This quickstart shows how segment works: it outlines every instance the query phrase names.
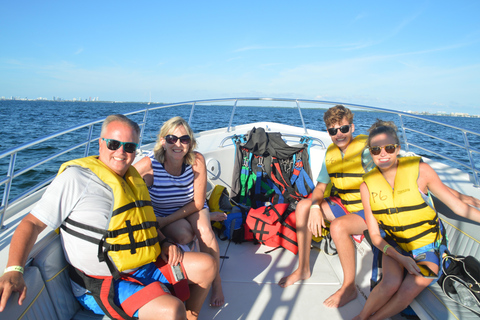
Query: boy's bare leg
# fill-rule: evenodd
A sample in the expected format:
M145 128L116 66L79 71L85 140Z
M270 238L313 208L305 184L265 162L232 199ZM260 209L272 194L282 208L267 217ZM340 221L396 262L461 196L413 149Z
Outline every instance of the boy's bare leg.
M307 279L311 276L310 265L310 254L312 234L307 226L311 203L311 199L302 199L297 205L295 213L296 215L296 226L298 249L298 255L299 263L297 269L287 276L282 278L277 284L284 288L298 281Z
M355 246L350 235L359 234L363 234L363 232L367 227L363 218L355 214L348 214L337 218L330 224L330 232L336 247L343 271L344 277L343 283L340 289L324 301L325 306L333 308L339 308L356 298L357 294L355 283L356 270L355 257Z

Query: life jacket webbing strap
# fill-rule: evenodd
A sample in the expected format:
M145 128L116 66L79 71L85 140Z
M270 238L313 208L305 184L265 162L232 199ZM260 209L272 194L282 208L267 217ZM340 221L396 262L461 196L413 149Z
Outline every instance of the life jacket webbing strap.
M409 229L418 227L424 224L429 224L435 226L437 226L436 225L438 221L436 220L425 220L413 224L402 226L395 226L385 225L382 221L378 222L382 229L386 230L387 231L397 232L401 231L405 231Z
M252 217L252 218L256 219L254 228L251 231L256 239L260 242L266 241L263 238L264 235L268 236L269 234L269 232L265 230L265 227L266 223L259 218L257 217ZM259 226L261 223L261 227ZM257 236L258 234L258 238Z
M337 192L340 194L356 193L360 193L360 189L342 189L336 188Z
M143 200L137 200L139 201L135 201L123 206L117 209L112 212L112 217L122 213L128 210L136 207L138 208L148 206L152 206L152 202L151 201Z
M360 198L360 200L344 200L340 198L341 199L341 203L344 205L351 205L358 204L362 202Z
M293 187L289 186L289 184L283 175L280 165L277 158L276 157L272 157L272 165L276 170L278 174L281 181L277 178L275 174L273 174L273 169L271 177L273 181L281 187L281 193L283 196L286 192L288 196L295 200L299 200L302 198L301 197L296 191Z
M399 237L393 234L389 231L386 231L388 234L395 242L400 243L408 243L416 240L423 237L428 234L431 233L436 233L438 232L438 228L439 227L435 226L431 228L426 230L425 231L420 233L415 236L408 238Z
M146 286L129 297L121 304L122 309L131 317L133 317L135 312L149 302L155 298L160 296L172 294L170 292L163 283L156 281Z
M65 220L66 223L70 224L79 228L97 233L102 235L102 237L105 233L106 232L105 229L102 229L98 228L85 224L79 222L71 219L70 217L67 217Z
M100 291L100 299L105 309L108 310L108 315L116 319L124 319L125 317L119 314L116 309L120 308L114 304L114 286L113 279L114 278L110 277L103 280ZM125 315L129 315L126 312Z
M256 207L260 207L264 205L263 201L259 200L258 199L260 194L261 196L261 188L263 172L264 172L263 157L259 156L255 156L255 158L259 158L258 159L255 184L255 191Z
M147 246L151 246L158 242L158 237L153 237L155 238L151 238L144 240L146 241L137 242L129 244L109 244L105 242L103 246L105 247L106 251L117 251L128 250L134 248L141 248Z
M340 178L350 178L355 177L362 178L364 174L365 173L345 173L339 172L341 173L329 173L329 177Z
M416 205L397 208L396 207L392 208L377 210L372 210L372 213L375 214L394 214L406 211L411 211L421 209L429 205L424 202L423 203Z
M148 221L140 224L127 226L127 227L111 231L107 231L106 233L106 237L109 238L114 238L118 236L119 235L136 231L140 230L144 230L148 229L152 227L157 227L159 222L155 221Z
M65 220L66 223L70 224L75 227L89 231L95 232L107 238L115 238L122 234L140 230L145 230L154 227L158 226L158 221L149 221L138 224L124 228L110 231L105 231L105 229L96 228L80 222L70 219L68 216ZM65 227L61 229L67 231L72 229ZM99 243L97 241L93 243ZM84 236L87 237L89 236Z
M277 232L277 236L278 236L283 239L298 247L298 243L295 241L287 237L283 234L279 232Z
M85 235L69 228L64 224L62 224L60 228L64 231L72 235L81 239L98 245L101 241L99 239Z

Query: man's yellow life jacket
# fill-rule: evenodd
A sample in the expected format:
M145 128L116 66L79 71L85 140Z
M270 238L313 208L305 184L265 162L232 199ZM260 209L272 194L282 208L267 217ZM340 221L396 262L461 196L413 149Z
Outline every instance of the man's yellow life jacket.
M100 262L105 261L114 276L118 276L118 272L137 268L151 262L155 262L161 251L156 228L157 224L148 190L142 178L134 167L130 167L124 177L119 176L95 156L65 162L59 169L59 175L69 166L80 166L89 169L111 188L114 198L113 209L110 216L107 230L96 228L71 219L67 218L61 228L65 231L84 240L92 242L99 245L98 258ZM69 228L69 224L82 229L87 229L102 235L101 241L80 233Z
M326 166L328 172L333 186L332 189L332 195L335 191L341 199L343 204L349 212L356 212L364 209L361 200L360 191L359 187L363 181L362 177L365 173L362 163L362 154L366 146L367 136L365 135L359 135L353 139L347 148L343 158L340 150L333 142L328 148L325 156Z
M378 222L381 229L385 230L386 234L392 238L403 250L410 252L416 249L421 248L434 242L441 239L441 235L439 231L439 225L438 216L435 210L428 205L420 193L417 181L419 174L419 169L420 157L406 157L402 158L398 158L398 165L395 180L395 184L393 189L383 176L377 166L363 177L368 187L370 195L370 205L374 216Z

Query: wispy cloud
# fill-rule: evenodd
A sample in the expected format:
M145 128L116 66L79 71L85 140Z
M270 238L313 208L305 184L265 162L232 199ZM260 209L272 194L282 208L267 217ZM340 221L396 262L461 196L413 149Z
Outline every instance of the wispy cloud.
M84 50L84 48L82 47L80 48L73 54L77 55L83 52Z

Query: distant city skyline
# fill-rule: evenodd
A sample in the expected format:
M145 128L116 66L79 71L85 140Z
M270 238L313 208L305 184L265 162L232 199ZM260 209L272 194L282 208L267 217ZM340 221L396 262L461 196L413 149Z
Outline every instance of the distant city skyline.
M45 101L60 102L64 101L69 102L77 102L75 101L84 102L106 102L129 103L139 103L166 104L170 102L148 101L128 101L106 100L101 100L97 97L81 98L80 97L76 98L66 99L59 97L55 97L55 96L51 99L44 97L33 98L33 99L27 97L23 98L19 97L10 97L0 96L0 101L5 100L33 101ZM432 112L424 111L398 110L405 112L414 114L425 115L449 116L462 117L471 117L480 118L480 109L478 114L471 114L463 112L452 112L440 111Z
M345 102L398 110L480 113L479 89L480 85L480 1L393 1L331 2L311 0L296 2L246 0L241 2L209 1L142 1L134 4L128 1L27 1L2 3L0 43L0 96L11 97L99 97L103 100L142 102L155 101L170 102L200 99L241 97L267 97L313 99Z

